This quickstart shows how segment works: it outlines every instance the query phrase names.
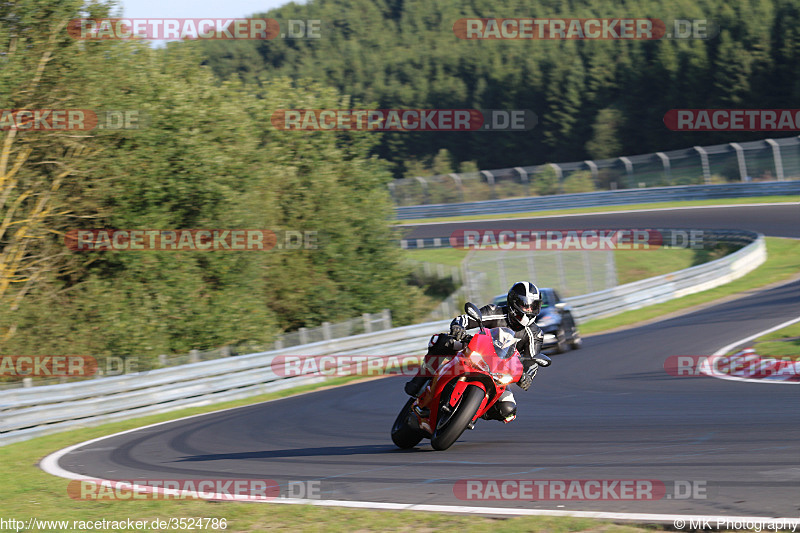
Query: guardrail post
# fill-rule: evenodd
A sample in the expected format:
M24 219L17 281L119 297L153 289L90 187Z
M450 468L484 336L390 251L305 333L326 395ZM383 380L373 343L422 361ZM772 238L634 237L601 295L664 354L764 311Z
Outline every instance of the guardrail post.
M194 350L190 350L189 357L190 364L191 363L199 362L199 350L193 349Z
M308 344L309 343L308 334L308 329L305 327L300 327L299 330L300 345Z
M365 333L371 333L372 331L372 325L370 315L369 313L362 313L362 318L364 330Z
M589 168L591 172L592 178L595 185L598 183L599 176L598 171L598 167L596 163L594 161L590 160L585 160L584 162Z
M454 284L462 284L461 271L456 267L451 267L451 271L450 276Z
M481 171L480 174L486 178L487 182L490 186L491 190L491 199L497 199L495 184L495 179L493 175L490 171Z
M390 191L390 195L392 199L395 204L399 205L400 203L396 195L396 185L393 180L387 184L389 185L388 186Z
M279 336L274 342L274 349L277 350L282 350L284 347L284 341L283 336Z
M737 143L728 143L736 152L740 176L740 181L744 182L748 181L747 178L748 174L747 173L746 162L744 157L744 153L742 147Z
M159 365L163 367L166 367L167 365L167 355L165 354L160 354L158 357Z
M534 255L535 254L531 253L526 255L527 264L528 272L528 279L532 281L536 284L536 270L534 260Z
M560 250L556 250L556 261L559 279L561 286L561 290L564 292L568 292L569 288L565 278L562 251Z
M459 193L459 198L462 203L464 199L463 181L459 175L455 173L452 173L448 175L455 183L458 189Z
M563 188L563 171L560 166L554 163L550 163L549 165L555 170L557 178L559 185L559 191L562 195L564 191Z
M780 152L780 148L778 144L775 140L771 139L766 139L766 142L772 147L774 162L776 170L776 174L779 181L785 181L784 172L782 162L782 157Z
M586 288L586 292L590 293L594 292L592 276L592 268L590 263L589 250L581 250L581 252L584 268L584 275L587 283Z
M322 327L323 339L327 341L331 340L332 338L331 323L327 321L323 321L322 323Z
M699 146L692 147L697 151L700 156L701 160L701 165L703 173L704 179L704 184L711 184L710 168L708 159L708 155L706 151L703 147Z
M22 381L24 389L25 388L29 388L33 387L33 381L31 377L24 377Z
M606 259L606 289L612 288L617 286L618 284L617 274L616 270L614 253L611 249L606 252L607 261Z
M388 309L383 309L382 312L382 317L384 329L390 329L392 328L392 324L391 311Z
M527 194L530 195L530 179L528 173L521 167L515 167L514 170L519 174L520 180L520 184L524 184L527 189Z
M504 257L501 256L501 259L497 262L498 272L498 276L500 283L500 287L508 287L508 282L505 267ZM502 255L505 256L504 252Z
M671 171L671 167L669 157L663 152L656 152L656 155L661 159L664 169L665 175L667 179L670 184L672 183Z
M632 184L634 179L633 172L633 166L631 160L626 157L619 157L618 160L622 161L626 169L626 173L628 178L628 184Z
M415 177L415 179L419 181L421 184L423 188L423 205L424 205L428 203L429 196L428 185L427 181L424 178L420 177Z
M220 351L221 357L230 357L231 355L231 347L227 345L222 347Z
M522 167L515 167L514 170L519 174L520 178L520 183L529 184L530 182L528 174Z

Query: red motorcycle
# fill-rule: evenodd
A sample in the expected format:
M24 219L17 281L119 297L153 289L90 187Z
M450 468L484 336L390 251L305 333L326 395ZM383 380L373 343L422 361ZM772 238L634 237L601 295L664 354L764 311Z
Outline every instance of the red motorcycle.
M395 420L391 434L393 442L401 449L413 448L424 438L430 438L432 447L437 450L444 450L452 446L466 429L493 406L510 384L519 381L523 373L523 366L515 346L518 341L510 328L495 328L487 330L483 326L480 310L473 303L466 303L465 312L480 324L480 332L473 336L465 348L436 370L428 386L419 397L409 399Z

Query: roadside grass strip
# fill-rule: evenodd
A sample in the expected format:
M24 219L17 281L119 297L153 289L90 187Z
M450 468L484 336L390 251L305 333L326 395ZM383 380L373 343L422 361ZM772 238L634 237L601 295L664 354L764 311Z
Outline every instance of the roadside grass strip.
M740 198L649 203L613 206L579 208L484 215L462 215L450 217L440 217L400 220L394 221L398 226L411 225L484 220L506 220L560 216L568 216L582 214L599 214L644 211L671 210L698 207L727 207L744 205L761 206L789 203L800 203L800 196L792 195L790 196L771 196Z

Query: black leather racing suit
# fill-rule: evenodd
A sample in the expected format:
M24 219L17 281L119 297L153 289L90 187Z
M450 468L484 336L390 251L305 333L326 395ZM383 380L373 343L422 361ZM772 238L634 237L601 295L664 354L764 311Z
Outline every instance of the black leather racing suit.
M516 345L524 370L534 377L539 366L533 358L540 357L543 340L543 333L537 325L523 326L508 315L509 310L507 306L500 306L489 304L480 309L484 326L488 329L499 327L507 327L513 330L516 338L520 339ZM422 376L430 377L442 361L441 356L453 355L464 346L448 334L437 334L432 337L429 343L425 361L417 375L417 379ZM512 393L507 389L498 401L486 414L483 418L509 421L513 418L516 412L516 404ZM454 326L460 326L467 330L479 327L479 323L465 314L454 318L450 325L451 331Z

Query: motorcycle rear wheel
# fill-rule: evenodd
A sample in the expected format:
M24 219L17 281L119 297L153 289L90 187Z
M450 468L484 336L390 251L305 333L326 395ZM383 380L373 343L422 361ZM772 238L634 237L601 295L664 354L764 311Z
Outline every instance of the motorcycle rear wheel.
M436 450L445 450L452 446L466 429L469 423L474 417L480 407L485 394L482 388L475 385L468 385L464 392L459 402L451 416L441 425L437 422L437 427L431 439L431 445ZM438 416L442 416L442 408Z
M408 423L411 408L416 398L410 398L398 415L393 425L391 434L392 440L396 446L402 449L408 449L417 445L423 439L423 434L420 430L410 427Z

